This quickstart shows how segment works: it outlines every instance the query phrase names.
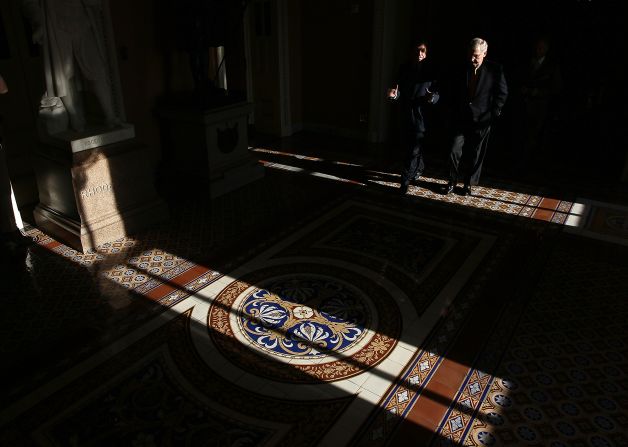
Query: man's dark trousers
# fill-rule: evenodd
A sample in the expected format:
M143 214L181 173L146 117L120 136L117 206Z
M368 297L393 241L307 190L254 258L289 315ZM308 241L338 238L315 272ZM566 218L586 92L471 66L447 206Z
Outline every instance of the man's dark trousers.
M450 183L454 183L459 180L459 175L462 171L465 175L463 179L465 185L476 186L479 182L483 163L486 153L491 127L475 128L471 126L466 126L454 135L450 156Z
M414 179L419 177L423 173L424 169L423 151L422 150L424 133L408 132L405 136L403 144L404 151L403 158L403 167L401 173L401 184L407 186Z

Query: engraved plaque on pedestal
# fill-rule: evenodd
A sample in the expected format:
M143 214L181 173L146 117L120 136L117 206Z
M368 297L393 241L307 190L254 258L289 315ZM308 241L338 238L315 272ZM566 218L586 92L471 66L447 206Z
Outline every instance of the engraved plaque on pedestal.
M167 205L157 196L154 186L154 175L146 148L134 140L127 140L121 143L72 153L69 147L62 149L42 145L35 156L37 177L40 193L40 202L34 212L37 225L50 235L83 252L97 246L123 237L168 218Z

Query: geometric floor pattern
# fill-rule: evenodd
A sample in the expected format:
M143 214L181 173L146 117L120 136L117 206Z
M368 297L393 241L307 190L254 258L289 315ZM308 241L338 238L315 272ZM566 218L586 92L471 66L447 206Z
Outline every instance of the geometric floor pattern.
M231 380L239 389L228 391L233 399L250 399L253 393L260 400L307 401L320 410L334 403L344 409L312 429L332 444L344 445L352 433L341 428L356 424L369 413L364 409L375 405L418 348L427 331L490 248L495 237L467 228L447 227L418 216L410 216L363 202L346 201L277 244L171 307L173 314L180 313L188 328L188 350L197 351L207 373ZM98 381L90 376L99 374L99 367L82 374L71 370L56 383L36 393L50 396L13 420L17 426L30 426L32 418L47 420L46 409L55 408L57 400L73 393L85 408L103 405L103 401L93 402L79 391L84 381ZM153 362L147 364L164 376L175 377L190 373L162 360L158 368ZM255 426L268 427L267 421L281 420L282 406L266 412ZM151 325L169 325L167 315L139 329L148 338ZM74 420L89 417L80 426L91 426L91 411L67 414ZM295 432L291 426L286 435L307 443L304 432ZM407 241L414 243L406 256L397 256ZM334 419L347 419L336 430L330 428ZM81 440L88 440L89 434L71 433ZM46 435L58 440L53 433L42 427ZM121 391L115 388L106 392L114 396ZM60 421L65 428L70 421Z
M440 190L446 184L446 180L421 176L420 180L415 181L408 186L407 196L448 204L493 211L497 213L543 221L566 226L569 232L628 246L628 206L581 198L562 200L539 194L511 191L508 185L474 186L472 196L462 196L455 194L443 195ZM393 191L399 188L400 174L389 170L385 171L370 169L363 164L330 160L275 150L254 147L253 151L264 157L273 157L282 161L259 160L267 168L303 173L337 182L361 186L381 186ZM305 162L314 163L308 170L294 165ZM338 167L350 168L350 171L338 171Z
M628 274L624 207L577 199L564 201L497 188L477 188L474 197L442 196L431 190L430 179L411 187L407 196L395 195L393 173L370 171L371 181L266 161L267 178L213 203L209 210L193 205L182 208L170 224L104 245L81 255L30 226L26 229L39 246L27 256L27 274L19 278L21 286L4 285L14 299L2 319L2 353L11 360L8 371L20 371L26 383L4 379L10 389L0 415L0 445L349 445L356 446L413 445L628 446L624 427L628 426ZM65 355L90 327L100 340L78 355ZM91 322L59 337L58 333L78 320ZM46 296L62 284L70 285L63 294ZM317 192L318 202L304 205ZM357 168L343 161L335 167Z
M110 344L146 320L157 315L215 279L218 271L227 271L264 245L271 242L299 223L299 219L277 222L274 217L289 209L296 217L313 205L322 211L328 206L330 185L318 185L320 198L308 196L311 186L304 178L301 187L285 190L285 179L269 175L264 181L264 188L243 188L225 197L214 199L177 197L176 202L171 203L171 211L176 217L165 224L150 228L143 232L99 247L94 252L81 254L42 233L33 227L27 227L28 233L36 239L37 245L29 250L25 259L8 265L8 259L0 258L0 273L4 279L0 283L0 294L11 303L11 312L0 313L0 351L11 367L2 372L14 375L9 401L65 369ZM240 236L259 232L269 235L263 238Z
M628 337L626 333L626 322L628 318L628 271L622 258L626 254L612 248L601 250L593 244L575 250L568 239L561 241L549 261L538 288L527 307L497 371L486 383L483 398L476 407L478 411L473 420L465 424L450 416L446 424L450 436L466 427L463 445L513 445L524 444L562 446L588 445L603 446L628 444L627 425ZM470 395L473 391L471 383L467 387ZM464 393L458 399L468 398Z
M559 224L564 224L572 213L573 202L553 199L531 194L527 194L507 191L496 188L478 186L474 187L472 196L464 197L454 194L444 195L434 190L445 185L445 180L422 177L421 182L423 186L410 185L407 194L411 196L434 200L441 202L459 204L470 207L484 209L516 216L527 217ZM369 180L371 184L375 184L390 188L392 190L399 188L399 174L377 171L370 171L371 175L377 176L382 175L390 177L397 177L396 181ZM368 184L335 176L328 175L314 172L324 178L364 186ZM292 171L296 171L293 166L281 163L265 162L265 167Z

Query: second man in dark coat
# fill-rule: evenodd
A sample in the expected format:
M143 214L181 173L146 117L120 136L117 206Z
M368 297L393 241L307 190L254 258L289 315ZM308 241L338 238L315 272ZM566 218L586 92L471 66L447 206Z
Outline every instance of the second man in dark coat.
M426 63L427 53L427 44L423 41L418 41L412 48L413 53L410 61L400 67L394 87L388 90L388 99L400 101L400 129L403 155L404 159L401 174L400 193L405 194L411 180L416 179L422 174L424 167L422 148L422 143L426 130L424 107L436 103L439 98L435 84L434 75L430 65Z

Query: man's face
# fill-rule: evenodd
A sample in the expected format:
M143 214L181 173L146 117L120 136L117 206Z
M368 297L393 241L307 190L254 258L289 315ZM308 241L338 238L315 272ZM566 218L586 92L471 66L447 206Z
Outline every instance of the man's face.
M420 62L426 58L427 52L427 48L425 44L420 44L415 48L415 52L416 60Z
M482 51L480 47L476 47L470 50L470 60L473 67L477 69L482 63L486 55L486 51Z

